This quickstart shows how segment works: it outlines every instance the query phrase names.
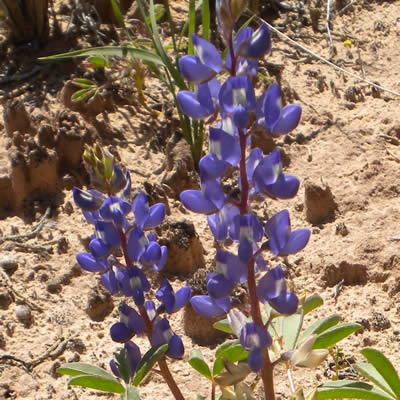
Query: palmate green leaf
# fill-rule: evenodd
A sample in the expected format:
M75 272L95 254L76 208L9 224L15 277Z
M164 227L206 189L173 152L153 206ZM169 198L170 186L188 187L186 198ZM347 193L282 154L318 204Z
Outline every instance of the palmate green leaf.
M81 375L77 376L74 376L69 379L68 385L85 387L110 393L124 393L125 389L115 378L109 379L100 376L92 375Z
M122 396L121 394L121 400L140 400L140 396L138 391L136 387L132 385L128 385L126 388L125 392Z
M351 398L360 399L383 400L393 400L391 396L390 398L386 393L375 387L366 383L357 381L347 380L341 380L326 383L319 387L318 388L317 400L326 399L338 399Z
M400 398L400 380L398 375L392 364L382 353L375 349L369 348L363 348L360 352L373 366L376 370L382 377L390 387L393 392L397 398Z
M138 386L145 377L151 370L153 366L160 358L164 356L164 354L168 349L168 344L164 344L162 345L153 347L147 351L138 365L132 383L134 386Z
M131 45L121 45L119 46L104 46L85 49L78 50L46 57L39 58L40 61L63 59L79 57L88 57L92 56L103 57L119 57L123 58L128 57L140 59L144 62L151 62L160 65L164 65L163 60L157 55L146 49L141 49Z
M225 320L221 320L214 323L213 326L214 328L223 332L231 334L233 333L231 328L229 324L227 319L223 319Z
M339 341L345 338L355 332L361 329L361 325L356 323L347 323L336 326L333 326L319 335L314 342L313 349L320 349L332 347L334 345Z
M304 315L306 315L315 309L323 305L323 300L321 296L317 295L313 295L306 298L303 305Z
M203 353L202 355L201 351L196 349L192 351L191 355L188 361L191 366L197 371L205 377L210 380L212 380L211 372L207 364L204 360Z
M375 368L373 365L367 362L361 362L353 365L353 367L359 374L368 379L375 384L385 391L394 398L396 398L390 387L382 376Z
M303 322L304 313L301 309L301 311L291 315L284 317L282 321L282 335L284 343L284 350L287 351L294 349L296 346L297 340L301 330Z
M337 325L341 319L341 316L338 314L334 314L330 316L321 320L318 320L315 322L302 333L300 337L299 342L301 342L307 337L312 334L319 334L332 327L333 326Z
M73 376L84 375L94 375L108 379L114 379L114 376L109 373L105 370L99 367L84 363L78 362L68 363L63 365L55 371L61 374Z

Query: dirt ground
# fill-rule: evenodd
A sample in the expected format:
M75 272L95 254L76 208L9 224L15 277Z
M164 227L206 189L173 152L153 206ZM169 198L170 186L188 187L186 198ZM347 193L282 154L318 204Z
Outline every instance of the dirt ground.
M107 368L113 352L118 348L109 337L109 327L118 319L118 298L113 299L100 287L98 277L80 270L74 256L82 251L92 230L73 203L71 190L74 185L84 187L88 180L81 162L83 144L98 142L113 152L123 166L131 171L134 194L145 188L152 201L164 201L168 206L167 220L158 233L171 250L165 274L178 286L190 279L197 268L209 268L214 265L215 247L205 218L185 211L178 201L180 190L199 187L187 146L177 133L178 122L168 91L152 78L147 79L145 93L148 109L138 103L136 91L131 83L121 82L89 105L72 103L69 98L75 89L68 81L72 78L85 76L100 81L105 77L86 73L76 60L39 64L37 57L95 45L114 44L125 40L122 31L97 17L92 7L79 9L73 1L62 0L54 2L60 33L53 26L48 44L36 49L29 45L9 45L3 21L0 32L0 393L0 399L46 400L95 399L99 395L93 391L67 387L67 378L55 372L64 362L83 361ZM260 12L272 26L293 40L289 43L281 34L273 33L273 51L261 64L261 71L271 80L279 80L286 102L297 102L303 106L302 120L295 132L275 143L283 152L287 172L297 175L302 183L298 196L294 200L259 204L255 212L266 217L283 208L289 208L293 228L307 227L313 232L306 249L287 259L295 291L321 295L326 303L311 319L338 312L346 322L358 322L364 327L358 334L340 343L340 349L349 363L363 359L357 351L363 347L378 348L400 369L400 163L400 1L331 1L330 32L326 28L326 1L288 1L293 10L279 9L264 1ZM184 335L185 360L169 362L186 399L195 399L197 393L209 397L210 389L205 381L185 363L193 348L200 348L209 361L219 340L203 331L203 345ZM294 381L308 389L332 375L331 359L316 371L295 370ZM139 389L144 399L172 398L167 387L154 373ZM194 330L185 313L178 313L172 320L173 329L180 334ZM278 398L287 399L289 391L286 373L278 368L276 376ZM186 19L186 1L171 2L178 29ZM127 26L139 37L134 10L130 9L126 16ZM261 137L256 142L266 151L270 151L269 142ZM374 87L353 75L364 78L387 90ZM167 24L162 23L162 37L168 38ZM351 368L345 368L343 374L351 377ZM154 276L152 282L156 290L159 278ZM322 58L342 69L323 63ZM157 119L151 116L155 109L159 112ZM101 395L115 400L118 395Z

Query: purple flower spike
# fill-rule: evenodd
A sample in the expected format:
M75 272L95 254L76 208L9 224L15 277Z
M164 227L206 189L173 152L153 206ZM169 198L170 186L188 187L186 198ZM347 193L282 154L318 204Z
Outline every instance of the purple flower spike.
M151 340L152 346L156 346L164 344L168 344L169 346L167 353L170 357L181 359L184 353L184 347L182 341L180 337L174 333L170 327L168 320L165 318L161 318L156 321L154 326L152 338Z
M171 314L177 311L183 307L189 300L190 296L190 286L181 287L175 294L172 288L167 279L165 278L162 282L160 287L156 293L156 297L161 303L167 313Z
M79 253L76 257L77 260L81 268L90 272L104 272L106 271L108 267L107 262L103 259L96 259L92 254L88 253Z
M135 334L141 334L144 332L145 326L143 318L132 308L128 306L124 303L121 308L120 317L120 322L114 324L110 329L110 333L112 340L120 343L124 343L131 339Z
M298 125L301 115L301 107L295 103L282 108L282 104L281 100L280 91L278 84L274 83L269 86L265 95L263 106L263 110L265 121L265 125L274 138L287 133L294 129Z
M263 360L262 351L272 345L272 339L270 335L264 327L256 325L253 321L245 325L242 329L240 337L240 342L244 348L251 351L248 360L248 364L251 369L256 372L262 368L263 364Z
M258 59L263 58L266 54L270 52L272 44L271 41L270 32L266 24L262 24L254 33L248 41L244 42L239 48L239 52L240 56L245 57Z
M234 136L228 133L221 129L215 128L210 127L209 132L209 152L214 155L217 159L225 161L229 163L233 166L237 165L240 161L241 155L239 140L238 136Z
M255 109L256 102L253 85L251 83L250 79L246 76L234 76L228 78L222 86L219 95L219 101L222 108L227 112L232 112L239 106L244 107L247 111L251 111Z
M74 186L73 191L73 197L76 205L84 211L90 211L92 212L98 210L101 206L103 204L104 198L99 192L95 191L84 191Z
M199 296L194 296L189 300L194 310L199 314L208 317L213 317L220 316L228 312L230 308L231 304L230 297L226 297L218 299L213 299L212 297L205 295L197 295Z
M265 226L265 233L269 239L269 247L273 254L276 255L285 256L289 254L294 254L303 249L308 242L310 235L310 231L307 229L299 229L292 232L291 233L289 213L287 210L283 210L272 216Z

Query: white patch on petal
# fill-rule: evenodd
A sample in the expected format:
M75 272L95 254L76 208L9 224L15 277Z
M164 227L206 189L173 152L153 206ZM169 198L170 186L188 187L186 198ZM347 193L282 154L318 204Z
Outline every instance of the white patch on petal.
M253 241L253 230L251 226L240 226L240 234L239 236L241 241L245 239L249 240L250 242Z
M233 136L235 131L232 119L228 117L229 118L224 118L222 121L222 130L224 130L224 131L232 136Z
M250 346L251 347L260 347L260 340L259 335L258 335L255 333L251 334L248 334L247 337L247 342Z
M141 288L141 280L138 276L130 278L129 283L130 281L130 287L133 289Z
M166 342L166 343L170 343L169 342L173 335L173 333L171 329L168 329L164 331L163 330L162 335L163 337Z
M234 88L236 89L232 89L232 93L233 103L234 106L243 105L241 106L246 107L246 92L245 88Z
M221 144L219 140L210 140L209 143L209 153L211 153L215 155L218 159L220 159L222 158L221 151Z
M227 264L220 261L217 261L216 264L216 273L219 274L223 274L226 279L228 279L227 268Z
M279 96L276 101L276 103L280 110L281 108L282 110L283 105L282 104L282 100L280 96Z
M120 316L120 322L124 324L127 328L128 326L129 320L128 316L123 313L121 313Z

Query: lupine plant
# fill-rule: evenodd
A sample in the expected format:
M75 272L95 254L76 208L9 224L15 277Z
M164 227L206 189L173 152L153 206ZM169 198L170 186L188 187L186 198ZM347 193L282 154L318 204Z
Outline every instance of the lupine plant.
M374 385L350 380L329 382L306 393L291 375L295 367L315 368L327 357L335 344L360 329L360 324L342 323L338 314L320 319L303 330L304 317L323 304L322 298L295 292L294 283L285 278L286 257L302 251L311 236L308 229L292 229L288 210L279 211L264 222L255 212L254 203L269 200L284 200L292 198L298 193L300 179L283 171L280 150L276 149L266 156L259 148L252 148L252 136L257 128L273 138L289 133L298 125L302 109L298 104L282 105L279 87L275 82L257 97L252 83L257 76L257 64L271 49L270 32L265 24L254 30L248 26L235 31L237 20L247 5L247 0L216 0L218 26L227 50L225 59L213 44L201 37L192 34L193 53L179 59L180 72L194 90L181 90L176 97L182 112L189 117L209 125L209 151L199 162L200 190L185 190L179 197L188 210L205 215L214 238L219 243L216 253L216 271L207 275L207 294L190 297L190 288L186 285L175 292L166 278L162 280L154 298L150 298L150 283L146 275L149 270L161 271L166 261L166 246L160 246L152 230L162 222L165 216L165 207L162 203L149 206L145 194L141 192L130 202L131 181L129 174L122 171L111 155L97 146L85 150L84 157L89 169L94 189L87 191L75 188L73 194L75 202L94 229L88 252L78 254L77 259L83 269L100 275L104 287L113 294L126 296L120 308L120 320L110 327L111 340L124 345L110 362L111 375L103 369L80 363L67 364L57 371L73 376L68 383L121 394L122 399L139 399L137 387L157 363L157 372L163 377L175 399L184 399L168 367L167 358L181 359L184 354L182 339L171 329L168 316L180 310L189 301L196 312L206 317L222 317L214 326L234 337L217 348L211 369L199 350L193 350L188 363L210 381L211 399L255 400L257 383L262 382L263 399L275 400L274 368L281 363L286 367L292 399L359 398L388 400L400 398L400 380L392 365L381 353L372 349L361 350L369 362L356 364L354 368ZM232 299L232 291L238 284L247 287L248 303L237 307ZM225 193L223 182L237 169L237 194ZM150 349L144 354L133 339L140 335L148 337ZM120 257L114 248L120 248Z

